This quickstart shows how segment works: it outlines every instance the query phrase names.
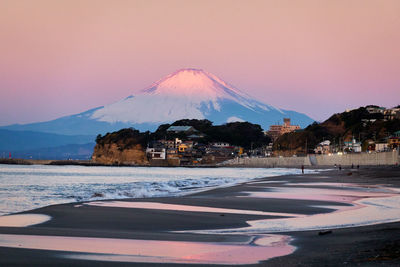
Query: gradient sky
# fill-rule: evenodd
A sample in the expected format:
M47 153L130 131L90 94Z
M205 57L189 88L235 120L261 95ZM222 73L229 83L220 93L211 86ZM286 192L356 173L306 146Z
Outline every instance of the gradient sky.
M323 120L333 113L368 104L376 104L389 107L400 104L400 0L369 0L262 1L184 0L180 1L68 0L0 0L0 125L44 121L84 111L88 109L114 102L150 85L164 76L178 69L189 67L205 69L256 98L280 108L290 109L305 113L317 120Z

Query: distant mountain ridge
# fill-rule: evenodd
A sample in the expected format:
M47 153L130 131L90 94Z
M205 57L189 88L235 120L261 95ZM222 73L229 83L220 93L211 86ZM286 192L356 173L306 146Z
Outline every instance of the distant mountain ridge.
M27 150L23 150L11 152L12 158L25 159L55 160L66 160L70 159L75 160L87 160L91 159L92 154L95 143L88 143L86 144L72 144L53 147L46 147ZM6 153L6 158L9 155Z
M181 119L208 119L216 125L237 121L247 121L261 125L265 129L286 117L291 118L292 122L304 127L313 122L311 118L304 114L293 111L279 109L250 97L249 95L230 85L211 73L197 69L182 69L165 77L137 94L129 96L115 103L99 107L74 115L62 117L51 121L27 124L19 124L0 127L4 129L26 131L34 131L70 135L92 135L103 134L124 128L133 127L141 131L154 130L162 123L169 123Z
M78 135L74 136L30 131L16 131L0 129L0 158L8 158L10 153L12 158L54 159L66 159L70 158L79 159L86 159L90 158L95 142L95 136L89 135Z
M38 132L28 131L15 131L0 129L0 150L13 150L13 151L34 149L46 147L54 147L67 145L72 144L80 144L95 143L95 137L90 135L82 135L72 136L55 134Z

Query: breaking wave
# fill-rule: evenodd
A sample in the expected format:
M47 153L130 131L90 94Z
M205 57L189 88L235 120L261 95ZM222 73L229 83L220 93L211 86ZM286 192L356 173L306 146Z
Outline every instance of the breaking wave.
M252 180L258 178L289 174L300 173L300 169L282 169L276 168L272 169L254 168L163 168L129 167L95 167L73 166L52 166L34 165L30 166L14 165L2 165L0 171L0 215L24 211L55 204L85 201L111 199L137 198L176 196L223 186L228 186Z

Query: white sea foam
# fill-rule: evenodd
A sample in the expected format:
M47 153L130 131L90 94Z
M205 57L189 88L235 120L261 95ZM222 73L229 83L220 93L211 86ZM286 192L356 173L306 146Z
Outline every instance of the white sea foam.
M0 215L18 212L55 204L85 201L109 199L138 198L172 196L187 194L216 187L227 186L248 181L253 179L258 178L300 173L300 169L291 169L233 168L157 168L135 167L94 167L72 166L52 166L34 165L30 166L12 165L0 165Z

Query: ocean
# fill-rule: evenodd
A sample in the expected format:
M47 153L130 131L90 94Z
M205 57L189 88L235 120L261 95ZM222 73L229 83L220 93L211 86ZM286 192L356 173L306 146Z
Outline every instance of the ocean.
M184 195L198 191L246 182L254 179L281 175L302 173L300 169L278 168L173 168L151 167L107 167L24 165L0 165L0 215L10 214L56 204L107 199L140 198Z

